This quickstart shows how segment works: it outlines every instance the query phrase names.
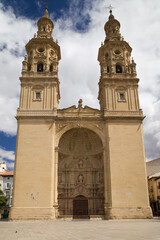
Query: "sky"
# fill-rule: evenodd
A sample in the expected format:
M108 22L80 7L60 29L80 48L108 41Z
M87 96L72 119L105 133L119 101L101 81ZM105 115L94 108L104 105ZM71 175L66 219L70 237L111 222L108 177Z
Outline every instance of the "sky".
M95 108L99 108L99 103L97 99L98 93L98 83L100 75L100 68L97 60L98 50L105 38L104 25L108 19L109 11L107 7L111 4L113 7L113 15L118 19L121 24L121 33L132 48L132 55L137 65L137 74L140 79L139 88L140 105L146 117L143 123L144 139L146 155L146 161L152 160L160 157L160 75L159 71L160 67L160 0L109 0L48 0L48 9L50 17L54 24L53 38L58 40L61 50L61 60L59 66L60 92L61 96L59 108L63 108L78 104L78 99L83 98L83 104ZM37 31L37 20L43 15L45 8L45 1L39 0L0 0L0 105L0 162L6 161L8 169L12 170L14 166L17 124L15 118L17 109L19 105L20 85L19 77L21 76L22 62L26 53L25 46Z

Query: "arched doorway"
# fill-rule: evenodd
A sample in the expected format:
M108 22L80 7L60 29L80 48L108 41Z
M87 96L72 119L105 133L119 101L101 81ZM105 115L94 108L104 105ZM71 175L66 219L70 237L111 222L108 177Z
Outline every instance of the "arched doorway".
M88 199L82 195L78 195L80 196L76 196L73 201L73 218L76 219L89 219L88 210Z
M82 214L77 213L88 211L87 216L104 216L104 175L103 152L103 147L102 142L99 136L94 132L88 129L84 128L74 128L64 133L60 139L58 149L59 149L58 158L58 195L59 215L63 217L71 217L82 218ZM79 205L79 211L78 208L78 203ZM76 210L77 216L75 213Z

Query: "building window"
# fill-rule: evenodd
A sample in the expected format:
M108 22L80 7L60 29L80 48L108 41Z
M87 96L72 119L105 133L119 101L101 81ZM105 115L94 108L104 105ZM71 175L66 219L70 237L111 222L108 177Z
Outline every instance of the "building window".
M117 94L118 101L121 102L126 102L126 96L125 91L119 91Z
M107 73L109 73L109 66L107 66Z
M42 93L42 90L40 89L34 89L33 92L33 101L42 101L42 95L43 97Z
M9 199L10 196L10 192L8 191L6 191L6 195Z
M116 73L122 73L122 66L118 64L116 66Z
M41 93L40 92L36 92L36 100L40 100L41 98Z
M10 183L7 183L7 189L10 189Z
M38 63L37 66L37 72L43 72L43 63Z
M124 93L120 93L120 100L123 101L125 100L125 97Z

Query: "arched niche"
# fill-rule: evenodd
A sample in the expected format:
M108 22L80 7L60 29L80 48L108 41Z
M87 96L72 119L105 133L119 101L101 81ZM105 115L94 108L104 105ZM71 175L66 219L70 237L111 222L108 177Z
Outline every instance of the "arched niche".
M87 198L88 204L88 216L97 215L101 216L104 215L104 175L103 152L103 147L102 142L99 136L94 132L88 129L84 128L73 128L64 133L61 137L59 142L58 151L58 195L59 215L64 217L65 216L73 216L73 201L77 196L82 195Z
M122 68L121 64L117 63L116 66L116 73L122 73Z
M43 72L44 70L44 66L42 62L38 62L40 63L37 63L37 72Z

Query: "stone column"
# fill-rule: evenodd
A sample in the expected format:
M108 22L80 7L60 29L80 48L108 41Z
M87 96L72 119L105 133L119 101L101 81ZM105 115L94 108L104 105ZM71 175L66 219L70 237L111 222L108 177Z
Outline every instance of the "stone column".
M111 190L111 178L110 165L110 161L109 146L109 142L110 140L108 134L108 124L106 121L105 128L105 141L103 154L104 160L104 192L105 202L104 206L105 214L105 219L109 219L110 215L110 210L112 205Z
M55 83L53 90L53 109L56 110L57 108L57 94L56 89L56 85Z
M107 151L103 150L103 155L104 169L104 210L105 218L107 218L108 203L108 194L107 190L108 192L107 186L108 188L107 184L108 186L107 181L107 165L106 152Z
M55 153L54 168L54 201L53 206L55 210L55 218L58 218L59 214L58 213L58 147L55 147Z

